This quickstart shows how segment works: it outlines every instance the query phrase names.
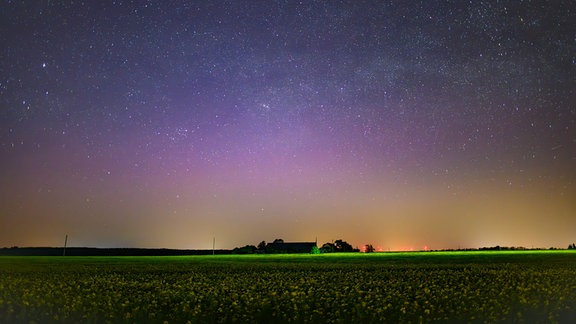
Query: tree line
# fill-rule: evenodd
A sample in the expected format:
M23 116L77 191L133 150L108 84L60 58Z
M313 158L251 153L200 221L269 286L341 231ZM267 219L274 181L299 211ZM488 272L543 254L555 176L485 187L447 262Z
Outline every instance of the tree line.
M268 253L266 254L285 253L310 253L315 254L326 253L349 252L359 252L359 248L355 248L347 242L341 239L336 240L332 242L328 242L319 247L316 242L286 242L282 239L275 239L273 242L269 243L262 241L257 245L248 245L235 248L231 251L236 254L261 254Z

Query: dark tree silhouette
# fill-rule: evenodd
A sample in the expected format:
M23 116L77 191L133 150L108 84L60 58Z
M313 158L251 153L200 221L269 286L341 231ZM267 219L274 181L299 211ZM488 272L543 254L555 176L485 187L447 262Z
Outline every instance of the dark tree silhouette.
M365 247L364 251L367 253L371 253L376 251L375 250L374 247L370 244L366 244Z
M276 239L272 242L276 244L279 243L284 243L284 240L282 239Z
M334 242L335 247L335 252L352 252L357 251L348 243L347 242L340 239L339 239Z
M232 253L237 254L250 254L254 253L257 248L253 245L246 245L246 246L234 248L232 251Z
M335 248L334 244L330 243L324 243L320 249L320 252L323 253L330 253L335 252Z
M325 243L320 249L321 253L342 252L357 252L360 250L358 249L354 249L350 244L345 241L341 240L343 239L339 239L335 241L333 242L335 243Z
M265 241L262 241L258 244L257 249L259 249L257 250L264 251L266 247L266 243Z

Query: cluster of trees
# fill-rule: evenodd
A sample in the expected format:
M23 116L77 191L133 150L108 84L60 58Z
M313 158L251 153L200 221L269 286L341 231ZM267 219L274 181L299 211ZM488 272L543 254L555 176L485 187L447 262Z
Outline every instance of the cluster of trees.
M339 239L335 241L333 242L335 243L327 243L323 244L319 251L321 253L345 252L359 252L359 249L355 248L353 248L350 244L345 241Z
M233 254L244 254L265 253L275 253L271 249L267 248L267 244L265 241L261 241L257 246L253 245L248 245L241 247L237 247L232 250ZM276 239L271 243L276 244L280 244L284 243L284 239Z
M370 253L375 252L375 248L370 244L366 244L364 247L364 252L366 253Z
M576 249L576 244L574 243L573 243L569 245L568 248L568 249L573 250L571 249Z
M240 254L271 253L295 253L302 252L316 254L323 253L346 252L357 252L361 250L353 247L345 241L339 239L331 243L325 243L319 249L315 242L305 242L285 243L283 239L276 239L271 243L267 243L264 241L260 242L257 246L253 245L248 245L241 247L234 248L231 253ZM374 251L373 247L371 252Z

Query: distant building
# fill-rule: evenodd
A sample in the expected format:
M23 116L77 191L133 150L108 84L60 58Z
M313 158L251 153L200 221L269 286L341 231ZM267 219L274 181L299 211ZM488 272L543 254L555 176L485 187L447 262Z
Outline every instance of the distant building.
M310 253L314 247L318 247L316 242L281 242L275 242L266 244L265 249L266 253Z

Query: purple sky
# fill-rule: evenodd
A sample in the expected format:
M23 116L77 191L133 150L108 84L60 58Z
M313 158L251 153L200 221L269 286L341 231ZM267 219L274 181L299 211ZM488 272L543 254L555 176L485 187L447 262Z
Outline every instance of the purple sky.
M214 236L220 249L273 240L327 242L342 238L356 247L368 243L385 250L495 246L565 247L576 240L576 14L572 2L464 1L254 1L90 1L86 3L53 1L4 1L0 6L0 178L0 246L61 246L67 233L71 246L127 247L211 248Z

